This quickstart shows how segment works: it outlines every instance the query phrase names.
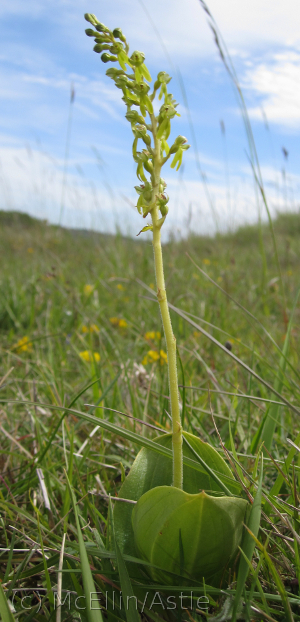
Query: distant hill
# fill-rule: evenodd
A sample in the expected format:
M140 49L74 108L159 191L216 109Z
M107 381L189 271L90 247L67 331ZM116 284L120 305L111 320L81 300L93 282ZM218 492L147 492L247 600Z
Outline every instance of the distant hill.
M74 229L50 224L45 220L40 220L25 213L21 212L0 210L0 227L14 228L18 230L35 229L42 231L46 229L55 232L67 233L77 237L86 237L100 240L102 238L106 239L120 237L120 233L112 234L83 229ZM235 231L222 234L217 233L213 238L191 233L189 239L192 240L199 238L209 240L221 240L230 242L231 239L235 244L250 244L254 241L257 242L257 237L259 229L259 224L241 226ZM282 236L300 237L300 211L292 213L280 213L273 221L273 228L277 235ZM268 236L270 232L269 223L264 222L261 227L263 234ZM121 236L125 238L137 241L135 237ZM143 239L141 236L138 241L143 243Z

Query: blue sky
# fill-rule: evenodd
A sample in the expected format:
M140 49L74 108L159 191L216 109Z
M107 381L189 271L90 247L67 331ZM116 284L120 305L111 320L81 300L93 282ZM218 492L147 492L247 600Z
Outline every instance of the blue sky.
M262 206L258 205L247 154L249 150L241 116L233 88L218 54L206 16L198 0L130 0L51 0L2 0L0 8L0 181L1 209L21 210L57 223L63 201L62 223L67 226L94 228L104 231L114 231L117 225L124 233L136 234L145 223L134 209L136 177L131 155L132 136L119 91L105 75L106 67L92 50L93 40L85 36L84 12L92 12L111 29L119 25L127 36L131 50L145 51L147 64L153 77L163 69L173 76L171 91L179 102L180 117L173 123L173 136L183 134L192 142L189 114L192 122L200 164L205 176L210 198L209 202L196 164L195 144L185 155L184 167L176 174L167 166L163 174L168 184L170 210L164 228L166 237L171 232L184 236L188 226L199 233L211 233L255 221ZM300 191L299 156L300 118L300 38L297 0L208 0L208 4L229 50L242 87L251 120L271 212L286 209L298 209ZM71 84L75 90L65 194L62 201L64 162ZM187 110L178 78L179 71L183 79L188 103ZM288 158L283 157L282 146L288 151ZM225 136L221 129L221 120L225 128Z

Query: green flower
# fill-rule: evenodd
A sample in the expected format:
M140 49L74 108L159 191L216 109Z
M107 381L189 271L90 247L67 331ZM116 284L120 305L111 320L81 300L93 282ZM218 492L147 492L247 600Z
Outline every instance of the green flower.
M125 116L125 117L132 125L139 123L139 124L143 124L144 122L144 118L140 115L139 115L138 111L134 110L128 110L128 111Z
M139 198L137 204L137 208L140 214L143 214L144 219L155 205L152 202L152 191L153 191L151 183L147 181L139 186L135 186L135 189L139 195Z
M145 77L147 81L151 82L151 76L145 64L144 63L145 58L145 54L141 52L137 51L134 51L130 58L131 65L134 67L135 73L136 82L141 83Z
M132 127L132 130L135 136L135 137L140 138L144 141L147 146L150 146L151 144L151 139L149 135L148 133L147 135L147 130L144 124L139 124Z
M177 164L176 170L178 171L181 165L182 161L183 152L191 147L187 143L187 139L183 136L178 136L171 148L170 150L170 154L176 153L173 159L171 164L171 168L175 168L176 164Z
M106 71L106 75L114 80L116 87L122 91L123 95L122 99L127 106L126 119L131 123L131 127L134 137L132 148L133 158L137 165L136 174L142 185L135 188L138 194L137 210L145 217L157 205L162 217L159 221L160 225L167 215L169 198L165 191L166 185L164 180L160 179L158 194L154 197L152 185L154 172L155 147L151 145L151 133L153 133L153 118L149 124L146 120L147 114L154 116L153 103L156 93L159 89L159 99L164 98L164 102L161 106L156 121L156 137L160 142L160 150L159 157L163 165L169 157L175 154L170 167L179 169L182 161L183 152L189 148L186 138L182 136L178 136L170 149L167 141L171 131L171 121L175 116L179 116L176 110L178 104L171 93L167 92L167 86L171 80L171 76L165 71L158 72L152 93L150 93L150 86L151 76L145 64L145 53L136 50L128 57L129 48L125 36L120 28L115 28L112 32L92 14L86 14L85 18L95 29L90 28L86 29L87 36L95 38L94 52L101 54L101 60L105 63L118 61L120 68L111 67ZM138 140L143 140L146 148L138 151ZM132 110L132 106L139 107L139 110ZM150 181L146 178L146 173L150 174Z
M137 81L133 84L133 88L132 86L134 92L138 97L139 98L141 114L145 117L146 117L146 113L148 110L149 114L153 114L153 108L152 103L148 95L148 94L150 87L149 85L143 82L139 83Z
M162 71L158 73L157 78L157 79L154 84L154 92L160 89L159 98L159 100L161 100L163 95L167 96L167 85L171 80L172 78L166 72Z
M130 60L131 63L134 67L142 65L145 59L145 54L142 52L136 51L131 55Z

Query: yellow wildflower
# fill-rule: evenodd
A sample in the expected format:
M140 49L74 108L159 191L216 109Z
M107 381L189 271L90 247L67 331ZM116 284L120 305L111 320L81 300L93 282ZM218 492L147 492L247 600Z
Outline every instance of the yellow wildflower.
M113 324L111 325L121 328L125 328L127 327L127 323L126 320L118 318L119 317L113 317L108 320Z
M160 340L161 338L161 333L158 331L149 331L145 333L144 337L148 340L156 340L154 339Z
M160 357L159 353L158 352L153 350L149 350L148 355L149 360L150 358L150 362L154 362L158 360Z
M87 350L86 350L79 353L81 358L85 361L87 362L91 362L94 360L97 362L99 362L101 357L100 358L100 354L97 352L93 352L93 353Z
M204 264L206 265L210 265L211 263L211 262L208 258L204 258L203 261Z
M92 324L90 327L90 332L93 333L93 332L95 333L99 333L100 331L99 327L95 324Z
M32 344L27 336L22 337L13 348L16 349L17 353L19 353L27 351L28 352L32 352Z
M117 287L120 291L124 291L125 289L123 285L119 283L118 285L117 283Z
M144 339L150 340L154 340L155 338L155 332L153 331L150 331L146 332L144 336L146 338Z
M90 284L85 284L84 286L84 290L83 290L85 295L87 296L91 294L94 288L94 286Z
M119 324L119 318L115 317L111 317L109 320L113 326L118 326Z
M167 354L162 350L160 350L159 354L157 351L153 350L149 350L147 354L144 358L142 362L143 366L149 363L154 363L158 361L160 361L161 366L162 365L167 362Z
M84 333L89 333L87 332L94 333L98 333L100 329L99 328L96 324L93 324L88 327L86 325L82 325L81 330Z
M167 355L167 353L162 350L160 350L160 364L162 365L168 362Z
M32 247L28 247L30 248L27 248L27 252L31 254L35 251L34 250Z

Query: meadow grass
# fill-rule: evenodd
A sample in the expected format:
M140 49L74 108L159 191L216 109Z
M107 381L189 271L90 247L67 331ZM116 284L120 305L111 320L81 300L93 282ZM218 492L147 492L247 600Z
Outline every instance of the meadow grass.
M79 596L83 594L82 571L90 566L96 591L121 590L131 596L138 587L128 577L125 562L114 544L108 496L116 498L122 481L141 445L149 445L160 429L170 431L166 350L154 288L153 250L151 242L115 236L68 230L52 226L21 214L0 212L0 323L1 473L0 496L1 527L0 578L8 600L13 601L15 620L59 620L88 619L73 603L57 611L53 593L58 587L58 569L63 570L61 588ZM299 446L299 305L294 306L299 286L299 245L300 219L298 214L279 215L274 225L282 278L280 282L272 237L266 225L260 230L255 226L213 238L193 236L164 244L165 270L173 325L178 347L180 394L184 429L209 442L228 459L251 499L256 495L261 469L258 459L265 419L278 422L273 437L263 438L273 457L265 449L262 485L262 519L249 576L241 591L243 598L235 615L240 619L299 620L299 452L289 441ZM231 619L237 577L233 575L229 590L210 589L192 582L195 595L207 594L210 608L179 612L183 621L219 615L219 620ZM143 619L178 619L178 612L160 610L144 610ZM108 620L126 619L126 610L105 611ZM30 590L30 610L23 609L21 599ZM242 360L254 373L249 373L231 354ZM223 349L203 334L203 329L222 345ZM9 620L10 612L2 610L3 620ZM32 591L40 587L41 601ZM161 588L151 581L152 593ZM132 610L128 619L140 619ZM273 393L260 379L278 391Z

